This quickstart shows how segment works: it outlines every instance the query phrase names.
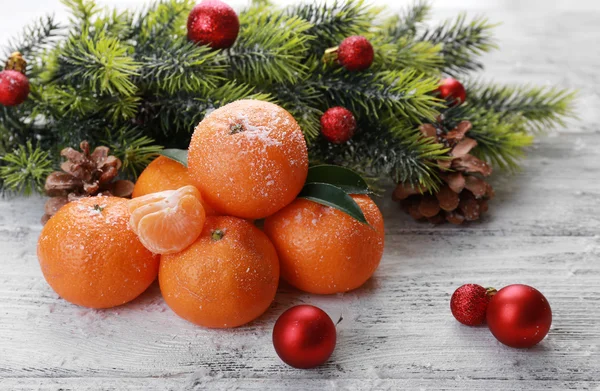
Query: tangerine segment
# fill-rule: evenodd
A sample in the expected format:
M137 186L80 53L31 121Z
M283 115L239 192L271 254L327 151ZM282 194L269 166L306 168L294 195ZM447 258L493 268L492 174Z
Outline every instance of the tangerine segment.
M167 190L176 190L184 186L191 185L195 185L189 175L188 169L180 163L164 156L159 156L149 164L146 168L140 175L135 184L132 196L132 198L140 197L149 194ZM216 213L212 207L210 207L202 198L202 203L207 215L215 215Z
M224 106L207 115L194 131L190 145L188 157L188 164L190 176L210 205L223 214L252 219L263 218L274 213L293 201L303 187L308 171L308 156L306 143L301 129L290 113L275 104L254 100L240 100Z
M276 247L280 261L282 278L293 286L310 293L327 294L345 292L359 287L370 278L377 268L383 255L384 243L384 227L383 218L377 206L367 195L351 195L361 209L370 225L362 224L348 215L336 209L318 204L304 199L298 199L282 210L265 220L264 230Z
M70 203L61 208L48 222L42 230L38 243L37 254L44 277L56 293L69 302L91 308L109 308L129 302L142 293L157 278L159 258L144 247L128 224L130 216L127 207L127 200L115 197L88 197Z
M196 242L180 253L161 256L159 279L161 291L166 302L173 311L183 318L198 325L214 328L227 328L240 326L253 320L266 311L275 297L279 279L279 265L276 250L265 234L248 221L233 217L208 217L202 233Z
M187 247L195 241L201 233L206 219L205 211L202 205L202 198L198 189L193 186L185 186L177 190L168 190L136 198L128 201L128 209L131 214L130 225L146 248L156 254L167 254L179 252Z

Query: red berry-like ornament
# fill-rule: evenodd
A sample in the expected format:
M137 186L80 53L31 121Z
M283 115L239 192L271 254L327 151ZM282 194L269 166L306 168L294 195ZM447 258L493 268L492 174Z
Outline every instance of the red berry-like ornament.
M442 80L441 84L438 89L439 96L443 99L447 100L451 106L456 106L461 104L465 102L466 98L466 91L463 85L457 80L453 78L447 78Z
M526 285L516 284L505 287L497 292L490 301L487 312L487 322L490 330L497 339L504 344L516 348L528 348L537 344L548 334L552 321L552 314L550 306L545 297L536 289Z
M364 36L350 36L343 40L340 44L337 51L338 61L345 69L352 72L365 70L369 68L373 62L374 56L374 49L370 42Z
M273 344L277 354L285 363L293 367L305 369L319 366L328 360L336 346L336 328L330 317L323 310L311 305L299 305L289 309L282 314L276 322L273 331Z
M329 109L322 115L320 120L321 126L321 132L328 141L335 144L340 144L349 141L354 134L357 128L357 122L352 112L343 107L337 106Z
M215 49L222 49L231 47L234 43L238 35L240 26L238 17L234 10L227 4L219 0L204 0L194 7L188 16L187 27L187 35L189 40L203 45L207 45Z
M0 72L0 104L6 106L15 106L24 102L28 97L30 90L30 86L28 78L24 74L26 66L26 63L20 53L16 52L11 55L6 64L5 70Z
M458 288L452 295L450 303L451 311L454 317L461 323L470 326L474 326L482 324L486 318L486 313L491 297L496 291L492 288L487 289L482 286L475 284L465 284Z

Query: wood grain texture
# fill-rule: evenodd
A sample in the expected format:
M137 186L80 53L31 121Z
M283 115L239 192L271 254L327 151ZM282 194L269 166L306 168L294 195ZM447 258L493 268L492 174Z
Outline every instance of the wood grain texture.
M110 310L90 310L70 305L58 297L44 281L37 262L36 245L43 202L41 198L0 199L0 390L88 390L213 389L284 390L396 390L400 389L471 390L600 390L600 125L600 53L596 46L600 38L600 12L593 10L560 13L546 8L521 9L517 2L507 2L488 12L492 19L505 21L497 31L502 50L486 57L487 77L502 82L550 83L581 90L578 105L579 121L570 121L568 127L540 138L529 152L523 172L511 177L496 175L493 180L498 193L484 222L463 227L446 226L438 227L412 222L387 196L378 200L386 220L386 251L380 268L366 286L344 295L310 296L283 285L269 312L248 326L225 332L198 328L175 316L163 302L156 284L129 305ZM449 313L449 298L454 289L467 281L499 287L513 283L532 284L547 296L555 316L549 337L531 350L515 350L499 344L486 329L460 326ZM323 308L335 319L342 315L336 352L327 364L315 370L295 370L280 363L271 345L271 330L276 318L289 306L307 302ZM452 16L456 11L437 11L436 19Z

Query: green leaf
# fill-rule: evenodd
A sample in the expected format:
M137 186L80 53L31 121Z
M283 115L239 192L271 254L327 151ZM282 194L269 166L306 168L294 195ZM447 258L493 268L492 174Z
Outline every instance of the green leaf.
M160 150L159 154L166 157L183 164L186 168L188 164L187 160L188 158L188 150L178 149L165 149L161 151Z
M362 223L367 224L368 223L362 211L358 205L345 191L338 187L327 183L307 183L298 196L298 198L302 198L327 206L335 208L347 214Z
M315 166L309 168L306 183L323 183L330 184L342 189L348 194L369 194L369 187L365 180L357 173L347 168L341 166L324 164Z

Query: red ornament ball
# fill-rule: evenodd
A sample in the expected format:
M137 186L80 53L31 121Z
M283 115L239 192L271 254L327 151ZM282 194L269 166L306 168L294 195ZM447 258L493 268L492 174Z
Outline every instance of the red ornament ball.
M497 292L490 301L487 312L487 322L490 330L497 339L504 344L516 348L528 348L537 344L548 334L552 321L552 314L550 306L546 298L536 289L526 285L516 284L505 287Z
M7 106L15 106L21 104L27 99L30 91L30 86L28 78L21 72L14 70L5 70L0 72L0 104Z
M486 318L486 312L490 299L487 289L482 286L475 284L465 284L458 288L452 295L450 303L451 311L454 317L461 323L470 326L474 326L482 324Z
M336 329L332 320L323 310L311 305L298 305L287 310L276 321L273 331L273 344L277 354L285 363L293 367L305 369L315 367L322 364L328 360L336 346Z
M343 40L338 47L338 61L346 70L354 72L355 71L362 71L368 69L372 64L374 57L374 49L370 42L364 36L350 36Z
M238 17L234 10L227 4L219 0L204 0L194 7L188 16L187 25L187 35L189 40L203 45L207 45L215 49L222 49L231 47L234 43L238 35L240 26Z
M447 78L442 80L441 84L438 89L439 96L443 99L447 100L450 104L454 106L459 105L465 102L466 98L466 91L463 85L457 80L453 78Z
M332 143L339 144L349 141L354 134L357 128L357 122L352 112L343 107L337 106L329 109L322 115L320 120L321 126L321 132L328 141Z

